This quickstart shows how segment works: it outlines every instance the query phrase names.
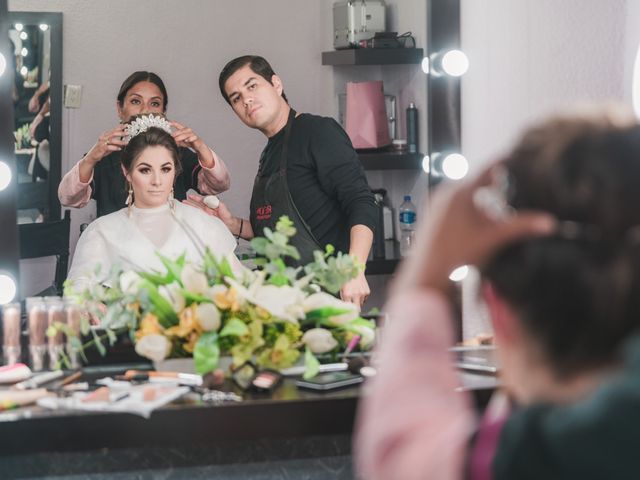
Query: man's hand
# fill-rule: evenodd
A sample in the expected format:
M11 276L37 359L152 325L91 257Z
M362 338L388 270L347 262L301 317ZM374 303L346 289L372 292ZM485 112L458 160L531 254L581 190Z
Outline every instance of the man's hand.
M340 292L341 299L354 304L361 308L370 294L370 289L367 281L364 272L360 272L359 275L343 285Z

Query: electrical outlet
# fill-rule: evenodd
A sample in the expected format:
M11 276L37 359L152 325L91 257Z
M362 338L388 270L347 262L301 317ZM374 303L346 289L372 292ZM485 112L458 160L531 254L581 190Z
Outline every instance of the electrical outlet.
M80 108L81 103L82 87L81 85L64 85L64 104L65 108Z

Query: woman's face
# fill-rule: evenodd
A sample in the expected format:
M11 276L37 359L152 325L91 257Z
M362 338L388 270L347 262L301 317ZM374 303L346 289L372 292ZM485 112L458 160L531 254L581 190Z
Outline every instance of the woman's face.
M173 186L175 175L175 167L173 158L170 151L166 148L161 146L150 146L145 149L134 161L129 172L126 175L127 180L131 183L134 194L134 205L139 208L153 208L161 206L166 203Z
M123 101L122 106L116 101L119 119L124 122L128 121L132 116L145 113L164 113L164 97L158 86L151 82L147 81L142 81L137 83L127 91Z

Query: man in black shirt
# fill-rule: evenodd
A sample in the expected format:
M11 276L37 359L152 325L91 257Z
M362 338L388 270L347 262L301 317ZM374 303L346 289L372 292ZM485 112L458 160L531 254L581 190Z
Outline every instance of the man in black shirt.
M259 129L269 140L261 156L252 194L250 220L234 217L223 204L212 213L220 217L236 236L248 239L261 234L265 226L273 229L280 216L289 215L298 232L291 242L300 252L302 265L312 260L312 252L330 243L338 250L354 255L360 262L365 263L370 251L377 215L377 207L356 153L346 133L333 119L307 114L298 114L289 105L283 90L282 82L265 59L257 56L243 56L233 60L224 67L219 78L220 91L242 122L251 128ZM343 287L341 294L343 299L361 305L369 294L370 290L363 272Z

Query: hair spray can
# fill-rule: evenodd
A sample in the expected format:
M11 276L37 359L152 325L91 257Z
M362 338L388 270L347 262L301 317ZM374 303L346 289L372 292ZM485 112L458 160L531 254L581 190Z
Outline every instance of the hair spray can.
M406 111L406 121L407 143L408 153L418 153L418 113L414 103L410 103Z

